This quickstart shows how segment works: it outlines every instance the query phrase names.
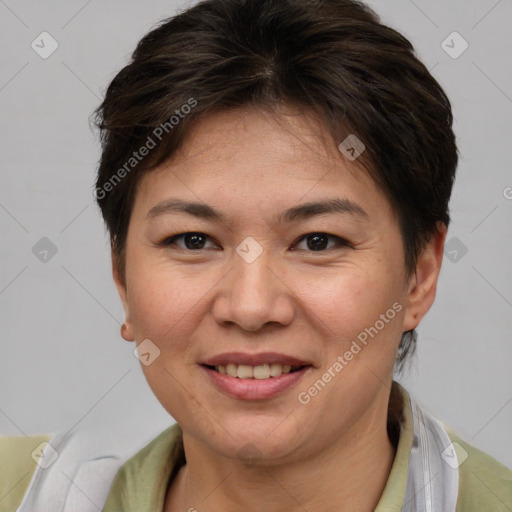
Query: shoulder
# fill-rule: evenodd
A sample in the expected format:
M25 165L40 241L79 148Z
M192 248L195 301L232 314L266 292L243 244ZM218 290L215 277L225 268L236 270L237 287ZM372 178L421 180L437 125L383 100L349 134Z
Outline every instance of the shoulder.
M181 429L177 423L165 430L147 444L124 463L117 473L112 484L104 507L102 512L149 510L161 510L161 502L164 498L167 487L169 482L185 462Z
M457 454L459 467L459 494L456 512L473 512L483 510L491 510L495 512L509 512L512 508L512 470L507 467L486 453L478 449L462 439L450 429L445 427Z
M33 474L37 466L38 457L45 445L53 435L49 434L41 434L43 435L19 436L8 436L0 437L0 512L11 512L17 509L21 502L28 487Z

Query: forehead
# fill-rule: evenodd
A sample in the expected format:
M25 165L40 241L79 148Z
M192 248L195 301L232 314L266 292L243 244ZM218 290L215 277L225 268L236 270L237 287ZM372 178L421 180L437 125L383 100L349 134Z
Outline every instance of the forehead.
M192 172L207 163L212 170L217 170L216 161L223 168L227 162L245 162L240 172L249 167L264 169L263 165L273 163L282 173L290 164L294 167L289 169L295 175L305 168L311 167L320 169L335 168L341 165L357 176L363 174L363 169L355 161L353 165L347 165L333 141L325 126L312 110L300 110L294 106L277 106L274 113L255 107L247 107L217 112L206 116L193 125L186 138L183 145L167 163L169 165L179 165L180 169ZM252 160L255 166L249 166Z
M144 216L158 203L164 201L171 195L185 200L216 205L223 211L244 209L250 211L257 205L270 209L287 209L291 206L306 202L335 197L358 203L372 216L393 215L390 205L373 180L357 161L350 162L339 150L325 127L315 115L288 108L277 115L253 108L240 108L208 115L193 125L182 146L171 159L141 178L134 207Z

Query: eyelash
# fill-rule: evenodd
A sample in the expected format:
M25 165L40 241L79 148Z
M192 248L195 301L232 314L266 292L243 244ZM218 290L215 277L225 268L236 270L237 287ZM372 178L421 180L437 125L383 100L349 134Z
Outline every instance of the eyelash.
M338 247L348 247L353 248L353 246L346 240L338 236L322 232L312 232L301 236L294 242L294 246L311 235L321 235L336 240ZM158 244L158 246L169 247L175 245L176 247L175 240L182 238L187 235L201 235L212 241L211 237L201 232L185 232L168 237ZM205 251L205 249L189 249L185 247L181 247L177 246L180 249L189 252ZM326 249L322 249L317 251L307 250L307 252L320 253L330 251L333 247Z

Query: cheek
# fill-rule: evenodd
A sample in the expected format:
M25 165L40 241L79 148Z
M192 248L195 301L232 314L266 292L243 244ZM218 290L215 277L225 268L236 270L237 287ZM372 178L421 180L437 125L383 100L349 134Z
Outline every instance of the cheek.
M345 272L327 285L327 293L318 292L314 300L315 313L318 318L314 324L324 331L325 371L337 361L338 356L343 356L341 378L333 379L335 382L331 388L331 392L338 388L337 397L325 395L326 400L338 400L340 393L353 393L358 389L351 389L370 375L380 375L383 379L393 367L397 349L401 338L403 309L398 277L381 267L371 265L367 272Z
M163 344L165 340L173 339L179 342L183 337L187 338L187 333L193 329L197 321L195 317L198 313L200 308L199 302L208 289L198 279L194 279L179 272L168 269L159 269L158 265L150 265L133 276L130 289L131 295L130 306L136 339L154 339L155 343Z
M399 297L392 274L373 264L368 268L340 268L314 280L301 277L300 294L298 293L306 306L305 311L312 311L311 321L325 329L325 335L332 339L335 334L343 340L354 337L366 327L373 325L380 315L385 313Z
M141 364L141 368L151 389L166 410L174 417L179 416L180 407L188 409L195 403L195 397L188 392L189 386L182 385L188 378L189 367L192 361L191 351L193 346L190 341L200 321L201 310L200 299L205 293L197 279L185 278L178 272L167 269L164 271L157 265L147 265L147 270L140 268L137 274L132 274L130 291L131 295L130 305L135 337L138 343L148 338L158 348L159 354L149 365Z

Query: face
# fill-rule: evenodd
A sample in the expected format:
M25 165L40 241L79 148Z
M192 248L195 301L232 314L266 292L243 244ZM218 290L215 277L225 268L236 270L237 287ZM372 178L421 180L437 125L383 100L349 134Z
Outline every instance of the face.
M148 383L162 405L190 437L219 455L237 458L249 446L268 464L297 460L332 446L332 442L370 431L386 412L394 360L403 331L414 328L430 305L435 278L428 294L418 288L432 277L406 279L402 239L395 214L384 195L360 167L344 158L335 145L322 144L327 135L318 119L289 108L278 117L248 108L213 114L198 123L175 158L141 178L133 208L126 243L126 286L114 275L126 312L127 338L145 343L146 364L140 364ZM209 208L179 208L176 201L196 203ZM330 202L331 209L324 207L305 207L310 203Z

